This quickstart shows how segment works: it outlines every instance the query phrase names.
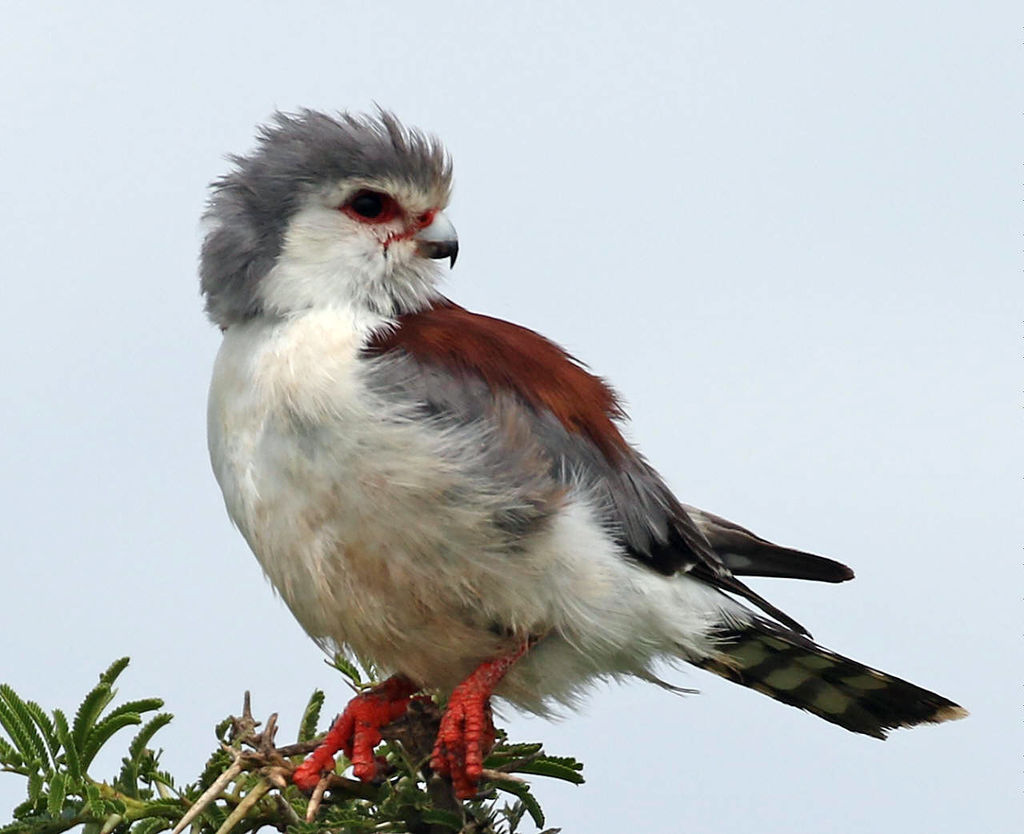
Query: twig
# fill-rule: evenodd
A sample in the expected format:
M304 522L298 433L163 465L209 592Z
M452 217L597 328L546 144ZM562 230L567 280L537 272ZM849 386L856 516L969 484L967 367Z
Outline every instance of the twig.
M249 811L272 787L266 780L260 780L232 811L215 834L226 834L232 830L238 822L245 818Z
M499 770L484 768L481 772L481 777L486 780L510 782L520 784L528 784L528 781L516 775Z
M280 793L274 795L274 799L278 807L279 812L284 816L289 824L299 823L301 821L299 817L291 806Z
M314 751L319 745L322 736L307 742L302 742L284 746L277 749L277 753L285 759L300 755L304 756Z
M307 807L305 818L306 822L312 822L315 818L317 812L321 804L328 785L328 779L325 775L318 783L313 792Z
M236 759L231 766L214 781L210 786L193 804L186 812L172 830L172 834L180 834L224 789L232 781L244 770L240 755L236 755Z
M378 795L378 786L371 783L366 783L340 776L335 773L328 773L326 777L327 781L327 789L333 793L337 791L342 791L353 797L370 800L375 799Z
M462 810L461 802L456 797L451 782L438 774L432 773L426 777L426 788L434 807L457 814L461 814Z
M255 736L255 728L259 726L261 722L255 720L251 710L251 696L248 690L244 692L243 703L243 711L241 717L232 717L231 721L232 723L231 740L233 741Z

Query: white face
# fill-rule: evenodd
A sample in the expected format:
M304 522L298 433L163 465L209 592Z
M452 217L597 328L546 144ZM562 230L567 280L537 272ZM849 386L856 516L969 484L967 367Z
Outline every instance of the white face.
M390 316L421 308L435 295L440 271L436 263L418 254L413 236L432 222L434 215L444 206L428 205L428 197L404 185L378 181L346 181L309 197L305 205L293 215L286 229L282 250L274 267L261 282L260 293L264 309L271 314L285 315L305 310L344 306Z

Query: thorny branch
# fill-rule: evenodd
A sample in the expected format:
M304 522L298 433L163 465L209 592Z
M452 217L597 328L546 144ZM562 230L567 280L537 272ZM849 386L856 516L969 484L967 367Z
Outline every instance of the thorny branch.
M232 716L228 742L220 746L233 757L232 763L193 804L172 830L172 834L179 834L201 814L206 807L222 796L225 789L243 773L259 773L266 782L266 788L253 790L233 811L222 830L229 831L272 786L284 791L292 782L292 774L304 756L316 749L318 742L314 740L279 747L275 744L278 714L274 713L270 715L262 732L256 732L262 722L255 720L252 712L250 692L245 691L242 714L238 717ZM312 794L307 813L307 821L314 819L327 791L340 794L347 798L373 799L376 793L374 786L333 774L326 774Z
M158 768L160 752L150 749L151 736L172 718L169 713L156 713L164 704L155 698L130 701L103 712L112 696L110 685L127 665L127 657L113 663L86 697L70 722L59 709L48 715L36 703L21 698L8 686L0 684L0 768L28 776L28 799L14 810L14 820L0 834L54 834L79 828L98 834L153 834L174 825L175 834L190 830L196 834L248 834L270 826L282 832L292 827L307 834L341 831L400 832L407 834L516 834L525 813L542 829L545 816L527 784L516 773L550 777L580 784L582 766L572 758L546 756L538 743L509 743L500 729L476 797L459 802L448 779L434 775L428 766L441 719L439 707L426 695L413 699L404 717L381 729L385 744L378 752L378 781L367 784L328 771L307 798L293 784L294 770L319 743L315 740L277 746L278 716L272 713L263 724L255 720L248 692L240 715L220 724L217 731L220 745L197 782L176 787L174 777ZM116 778L98 781L85 769L105 740L126 724L140 725ZM300 739L314 732L325 695L317 690L302 716ZM339 666L358 685L359 675Z

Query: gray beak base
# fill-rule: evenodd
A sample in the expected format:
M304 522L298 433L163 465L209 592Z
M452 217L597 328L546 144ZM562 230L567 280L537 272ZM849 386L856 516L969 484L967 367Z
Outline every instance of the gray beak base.
M450 258L450 268L454 266L459 249L457 234L453 225L444 213L438 211L430 225L420 230L413 238L416 244L416 251L420 256L435 259Z

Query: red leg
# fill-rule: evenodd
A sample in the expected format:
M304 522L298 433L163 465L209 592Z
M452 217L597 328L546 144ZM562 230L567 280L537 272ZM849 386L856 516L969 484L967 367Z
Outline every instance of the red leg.
M450 776L458 799L467 799L474 795L482 772L483 760L494 744L495 734L489 701L494 689L511 667L527 650L532 643L525 641L510 654L483 663L454 689L443 716L431 759L431 768L437 773Z
M377 775L377 766L372 750L381 740L380 729L398 718L405 713L412 695L417 691L417 687L405 677L395 676L372 689L358 695L349 702L342 714L338 717L320 745L293 773L293 782L303 790L311 790L316 786L324 770L333 770L334 756L340 749L352 763L355 776L364 781L371 781Z

